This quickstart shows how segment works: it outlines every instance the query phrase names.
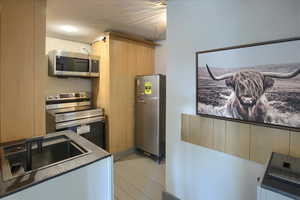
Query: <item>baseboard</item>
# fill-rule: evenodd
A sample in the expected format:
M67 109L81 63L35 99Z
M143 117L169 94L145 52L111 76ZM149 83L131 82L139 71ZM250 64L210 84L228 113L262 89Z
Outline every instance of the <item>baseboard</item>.
M162 200L180 200L180 199L173 195L165 191L163 191L162 194Z
M114 161L117 161L131 154L136 152L136 149L134 148L132 148L125 151L116 153L113 153L114 159Z

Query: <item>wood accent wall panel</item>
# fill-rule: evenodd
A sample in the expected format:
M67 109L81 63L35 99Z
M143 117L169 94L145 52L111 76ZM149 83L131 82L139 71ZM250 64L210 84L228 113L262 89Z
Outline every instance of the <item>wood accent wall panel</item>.
M94 105L104 108L108 119L107 134L108 142L107 140L108 150L112 153L117 153L129 150L135 147L134 127L135 85L135 77L138 75L154 74L154 44L150 45L149 42L146 42L129 39L132 37L124 37L119 34L107 33L105 42L96 42L93 46L93 54L101 56L101 63L100 80L94 80L92 84L93 84Z
M295 157L299 157L300 159L300 132L291 132L290 139L291 142L290 147L290 155Z
M220 151L224 151L225 149L225 124L221 122L223 121L217 120L218 121L213 121L207 118L196 116L184 114L182 114L181 127L182 135L182 140L187 142L208 148ZM214 128L214 124L215 122L215 127L217 128Z
M194 116L190 116L190 138L189 140L194 144L209 148L213 148L213 125L212 121L206 118Z
M246 159L254 161L258 163L265 164L270 156L271 152L275 152L300 158L300 132L291 132L287 130L277 129L241 123L222 120L202 117L197 115L181 114L181 134L182 140L194 144L215 150L223 152Z
M36 135L41 135L45 134L45 128L44 101L42 77L45 63L45 20L46 0L0 0L2 8L1 17L1 30L0 37L1 51L0 69L1 73L0 82L1 103L0 107L1 113L1 137L0 142L5 142L27 138Z
M182 114L181 117L181 139L184 141L189 142L190 136L190 116L186 114Z
M226 124L224 120L213 119L213 149L223 152L225 152L226 140Z
M247 159L250 159L250 125L233 122L228 121L226 125L226 140L225 153L227 153Z
M272 152L275 152L285 154L289 154L289 145L290 135L289 131L258 126L251 125L251 148L250 153L251 151L250 159L259 163L264 164L267 162Z

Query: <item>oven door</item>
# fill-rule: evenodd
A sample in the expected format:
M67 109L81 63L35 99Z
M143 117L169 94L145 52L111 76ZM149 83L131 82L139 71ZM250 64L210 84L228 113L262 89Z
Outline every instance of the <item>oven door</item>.
M95 144L103 149L107 148L106 147L105 138L105 120L101 117L97 117L93 118L89 118L81 120L76 120L67 122L59 123L56 124L56 131L71 130Z

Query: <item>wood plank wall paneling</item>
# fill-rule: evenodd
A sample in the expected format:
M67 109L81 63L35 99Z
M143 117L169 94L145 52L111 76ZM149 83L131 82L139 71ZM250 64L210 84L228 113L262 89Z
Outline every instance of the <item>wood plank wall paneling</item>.
M132 37L124 37L119 34L106 33L106 42L97 42L93 44L93 54L101 56L100 74L100 80L95 79L92 84L94 100L94 105L104 108L107 116L107 141L109 153L117 153L126 151L135 147L134 119L135 93L135 79L136 75L145 75L154 73L154 43L149 44L149 42L138 41L137 39L133 40L129 39Z
M290 154L291 156L300 157L300 132L291 132L290 143L291 141L290 150Z
M287 130L277 129L247 124L215 119L207 118L195 115L181 114L181 136L182 140L194 144L215 150L223 152L246 159L254 161L262 164L266 163L272 151L293 156L300 157L300 132L291 132Z
M181 136L183 141L185 141L198 145L217 150L222 151L225 149L225 124L220 121L221 120L215 122L207 118L203 118L201 117L184 114L182 114L181 128L182 134ZM215 123L220 126L215 126L217 128L214 128L214 123Z
M289 131L258 126L251 126L251 152L250 159L259 163L264 163L268 159L271 154L271 152L275 152L285 154L289 154L289 145L290 135Z
M191 141L195 144L209 148L213 148L213 125L213 121L206 118L200 118L196 116L191 116L190 119L190 136Z
M190 127L190 124L189 117L190 119L189 115L183 114L181 114L181 139L184 141L190 141L190 129L189 131Z
M231 154L237 156L247 159L251 158L250 157L250 125L233 122L228 121L226 124L226 140L225 153Z
M226 140L226 124L224 120L213 119L213 149L223 152L225 152Z

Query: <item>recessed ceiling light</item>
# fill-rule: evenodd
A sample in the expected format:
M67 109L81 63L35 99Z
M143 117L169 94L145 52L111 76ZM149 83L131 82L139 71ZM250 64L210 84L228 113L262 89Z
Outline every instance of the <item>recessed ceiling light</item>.
M63 25L60 27L61 29L62 30L69 33L78 32L78 28L75 27L70 25Z

